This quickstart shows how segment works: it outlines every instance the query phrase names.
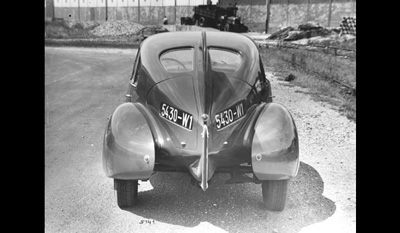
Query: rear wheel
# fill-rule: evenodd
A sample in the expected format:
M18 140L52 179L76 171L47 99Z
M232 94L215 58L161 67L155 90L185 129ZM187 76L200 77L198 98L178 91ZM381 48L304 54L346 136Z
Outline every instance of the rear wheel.
M224 31L229 31L230 27L229 23L226 23L224 26Z
M217 18L216 23L217 28L221 30L222 30L222 22L223 22L221 18L219 18L221 17Z
M204 25L205 27L205 18L204 17L200 17L199 21L198 22L199 26L203 27Z
M117 202L119 207L128 207L132 206L136 203L137 199L138 191L138 181L136 180L124 180L114 179L114 185L115 189L117 192Z
M270 180L266 181L262 181L262 190L263 200L264 204L268 210L277 211L281 211L285 208L287 194L288 180Z

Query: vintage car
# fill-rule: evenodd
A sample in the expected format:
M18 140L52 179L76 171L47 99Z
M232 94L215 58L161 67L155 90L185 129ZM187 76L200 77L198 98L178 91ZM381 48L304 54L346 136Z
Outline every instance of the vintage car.
M187 172L205 192L213 175L219 172L231 174L227 184L235 183L252 182L261 185L263 201L267 209L275 211L283 210L285 206L288 180L296 176L299 168L299 148L297 130L292 116L284 106L273 102L270 84L266 78L258 48L254 41L244 35L228 32L218 32L193 31L191 32L169 32L153 35L142 42L136 56L125 103L118 106L110 117L105 130L103 145L103 166L106 176L114 179L114 187L117 192L117 202L120 207L132 206L137 202L138 180L147 180L156 172Z

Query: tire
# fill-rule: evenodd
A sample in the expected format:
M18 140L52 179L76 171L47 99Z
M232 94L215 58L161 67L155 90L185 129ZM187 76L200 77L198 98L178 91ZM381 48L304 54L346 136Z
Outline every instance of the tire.
M217 18L216 23L217 28L221 30L222 26L222 19L221 18Z
M114 186L117 192L117 203L120 208L125 207L130 207L134 205L137 201L138 189L138 181L136 180L124 180L114 179Z
M198 22L199 26L204 27L205 25L205 18L204 17L200 17L199 21Z
M224 31L229 31L230 26L229 23L226 23L224 26Z
M263 201L265 206L268 210L275 211L282 211L285 207L287 195L288 180L270 180L266 181L262 181L262 189Z

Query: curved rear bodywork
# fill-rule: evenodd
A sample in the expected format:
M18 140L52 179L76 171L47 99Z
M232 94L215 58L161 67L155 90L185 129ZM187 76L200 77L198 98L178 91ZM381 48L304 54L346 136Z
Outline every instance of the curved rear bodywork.
M103 164L107 176L122 179L148 179L154 171L187 171L200 183L203 190L207 189L207 182L215 172L228 172L232 174L254 173L254 177L249 181L275 180L288 179L297 175L299 164L299 154L297 130L292 117L285 107L272 102L270 85L265 76L257 47L252 40L240 34L216 32L181 32L177 33L165 33L149 37L141 45L137 60L138 65L134 74L135 85L127 91L131 99L117 108L109 121L104 137ZM193 57L192 68L179 72L168 72L160 61L160 57L167 52L181 49L187 49ZM235 54L240 60L236 69L226 71L216 68L216 62L211 51L222 54L226 51Z
M117 108L109 121L105 132L103 146L103 168L107 176L118 179L136 179L134 180L147 179L153 171L155 162L155 154L153 138L151 131L147 124L147 122L141 111L145 111L144 107L139 104L125 103Z

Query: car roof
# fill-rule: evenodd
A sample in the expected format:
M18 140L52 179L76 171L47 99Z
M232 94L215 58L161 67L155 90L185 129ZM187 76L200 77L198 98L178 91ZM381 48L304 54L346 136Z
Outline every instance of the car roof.
M178 32L167 32L153 35L148 38L142 43L142 48L149 45L149 52L157 53L158 51L165 50L176 47L189 46L197 46L202 44L202 31L182 31ZM257 48L254 42L248 37L238 33L227 32L213 31L207 31L206 34L207 46L224 47L234 49L240 51L246 51L250 48L255 49Z
M156 83L163 80L169 75L174 75L168 73L162 66L159 60L160 55L164 52L171 49L187 47L202 48L203 44L203 32L205 32L206 47L215 47L237 51L241 54L243 60L242 69L235 73L235 77L242 79L250 83L254 81L245 79L255 79L253 72L256 72L256 67L258 67L259 55L258 48L252 39L238 33L214 31L183 31L181 32L168 32L152 35L141 43L140 50L142 65L147 68L147 72L149 73ZM194 72L198 72L195 69Z

